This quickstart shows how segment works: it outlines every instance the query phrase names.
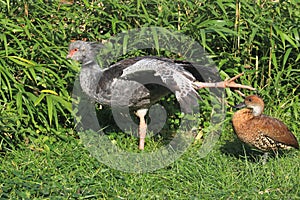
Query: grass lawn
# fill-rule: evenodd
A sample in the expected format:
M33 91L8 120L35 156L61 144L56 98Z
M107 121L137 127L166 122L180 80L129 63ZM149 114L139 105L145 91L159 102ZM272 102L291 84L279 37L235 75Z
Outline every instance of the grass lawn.
M92 157L79 140L71 138L67 141L50 144L48 150L42 149L25 148L7 153L1 160L1 169L0 198L21 199L213 199L300 199L300 182L299 178L300 170L300 151L291 151L281 155L270 157L268 162L264 166L259 161L261 154L249 149L236 140L230 130L226 130L213 150L205 158L200 158L197 154L200 144L192 144L180 158L170 165L162 169L149 173L138 174L121 172L110 168L102 164Z

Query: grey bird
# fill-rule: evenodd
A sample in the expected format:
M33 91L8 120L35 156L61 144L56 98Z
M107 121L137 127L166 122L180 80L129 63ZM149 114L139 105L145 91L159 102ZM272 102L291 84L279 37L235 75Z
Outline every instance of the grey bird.
M149 108L163 97L173 92L181 106L183 113L193 113L193 106L198 104L200 97L197 90L202 88L211 87L225 88L228 87L255 90L251 87L235 83L234 80L241 76L242 74L235 76L229 80L213 83L208 83L202 82L201 74L199 72L199 66L193 64L189 62L172 60L167 58L151 56L137 57L125 59L118 62L105 68L101 68L97 60L97 55L103 46L101 43L94 42L74 41L69 46L69 51L67 58L78 61L82 64L79 78L81 88L85 94L97 102L105 105L131 108L139 118L139 127L138 131L139 137L139 149L143 150L145 141L147 126L145 118Z

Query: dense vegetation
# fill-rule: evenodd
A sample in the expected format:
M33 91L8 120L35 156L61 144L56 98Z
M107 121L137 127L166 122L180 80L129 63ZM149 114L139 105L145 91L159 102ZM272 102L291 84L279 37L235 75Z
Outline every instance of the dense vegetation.
M82 153L83 146L74 156L72 152L80 143L77 138L72 110L72 89L76 76L80 69L78 65L66 60L67 48L70 41L76 39L94 41L106 40L120 32L134 28L156 26L178 31L193 38L203 46L215 62L223 79L233 76L241 72L247 72L241 79L241 83L255 87L268 104L266 113L282 119L300 140L300 98L300 48L299 30L300 24L300 7L298 1L235 1L231 0L221 1L161 1L117 1L113 0L77 1L13 1L0 1L0 86L0 125L1 179L7 180L0 184L0 196L7 197L32 198L38 196L61 195L71 197L123 198L130 197L135 193L138 197L177 198L195 198L201 196L201 190L222 197L243 198L242 194L235 196L238 190L247 195L247 187L251 187L249 198L273 192L288 196L292 199L299 198L300 194L298 177L299 168L299 153L281 158L269 164L270 170L246 163L246 170L238 173L233 168L244 167L242 160L223 154L218 150L213 160L206 159L201 161L189 150L184 157L169 168L159 172L165 174L166 184L161 180L158 173L134 176L112 170L93 161L85 167L83 159L89 162L88 153ZM44 161L44 155L50 168L56 168L60 165L74 165L74 174L70 175L69 168L63 167L60 175L52 169L41 172L55 174L52 180L50 175L42 178L34 171L44 167L39 163ZM232 112L229 108L220 144L220 146L234 139L230 122ZM22 157L28 155L33 164L28 172L20 166L18 170L11 170L22 161ZM232 104L242 98L231 90L226 90L228 104ZM128 146L136 147L136 140L118 136L117 142L121 143L127 140ZM258 187L243 180L244 188L235 181L235 177L257 182ZM172 180L175 188L164 191L153 187L172 187ZM197 181L204 180L205 173L211 179L206 183ZM278 172L286 167L290 169L289 174ZM275 188L268 190L269 186L265 183L258 185L265 180ZM59 147L66 148L67 159ZM182 172L179 177L174 177L176 170ZM279 178L273 182L272 178L277 172ZM105 195L104 186L112 193ZM232 189L228 191L227 181L232 185ZM268 177L259 176L256 172L263 174L267 173ZM230 152L237 151L235 147L229 147ZM117 184L121 189L114 188L111 184ZM148 141L150 145L155 146L155 141ZM202 174L188 166L198 168ZM137 184L145 180L140 189ZM100 170L94 173L87 171L86 167L93 171ZM278 198L275 193L270 199ZM75 159L81 159L77 165ZM214 185L214 180L221 181ZM279 184L286 184L279 189ZM64 181L64 176L70 176ZM100 182L106 180L101 186ZM205 163L204 167L199 162ZM25 178L23 182L22 172ZM184 185L184 183L196 185ZM101 175L96 174L101 171Z

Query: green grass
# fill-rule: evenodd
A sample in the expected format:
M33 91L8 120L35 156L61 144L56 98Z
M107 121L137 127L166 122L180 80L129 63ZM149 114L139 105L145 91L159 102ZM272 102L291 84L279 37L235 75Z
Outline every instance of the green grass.
M273 2L263 0L259 1L235 0L198 1L194 3L183 0L175 1L139 0L118 1L114 0L77 1L73 4L64 4L59 1L0 1L0 175L0 199L300 199L299 181L300 151L291 151L275 156L271 156L265 166L260 163L261 153L243 146L234 136L230 121L234 110L228 106L243 100L234 90L226 90L226 99L227 113L224 122L221 136L213 150L204 159L198 154L202 140L192 144L182 156L169 165L154 172L137 174L118 171L103 164L91 156L79 139L72 111L72 89L79 67L65 59L69 42L73 39L86 39L90 41L103 41L129 29L154 26L167 28L185 34L201 44L214 60L223 79L245 72L244 76L239 79L240 83L253 86L266 102L266 114L279 118L284 121L293 133L300 139L300 67L300 42L299 38L300 8L298 1L287 1ZM107 134L113 143L130 152L137 152L137 139L115 129L106 112L102 112L102 119L113 131ZM171 131L179 125L179 117L174 114L169 117L169 127L158 137L147 139L145 152L154 151L166 143ZM210 129L211 110L206 89L199 92L204 100L201 106L203 112L199 119L204 136L208 136ZM160 55L181 57L175 52L166 52L156 45L152 52L157 51ZM139 55L146 52L136 51L129 55ZM241 90L247 95L253 92Z
M241 155L230 154L220 143L208 156L201 158L197 155L198 145L192 145L183 156L170 165L162 169L149 173L135 174L118 171L105 166L90 156L86 149L76 139L71 139L67 142L60 142L53 144L49 152L26 148L8 153L1 161L1 185L0 198L8 197L12 199L39 199L43 198L58 199L150 199L209 199L213 198L224 199L300 199L299 178L299 152L290 152L279 157L271 157L265 166L249 158L251 154L244 155L243 150L240 149ZM243 147L240 143L235 143L236 150Z

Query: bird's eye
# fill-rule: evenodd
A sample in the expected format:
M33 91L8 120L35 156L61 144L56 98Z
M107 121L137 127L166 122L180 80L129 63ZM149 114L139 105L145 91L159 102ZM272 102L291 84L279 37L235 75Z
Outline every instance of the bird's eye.
M247 100L250 102L253 100L250 98Z
M76 48L75 47L74 52L78 51L78 48Z

